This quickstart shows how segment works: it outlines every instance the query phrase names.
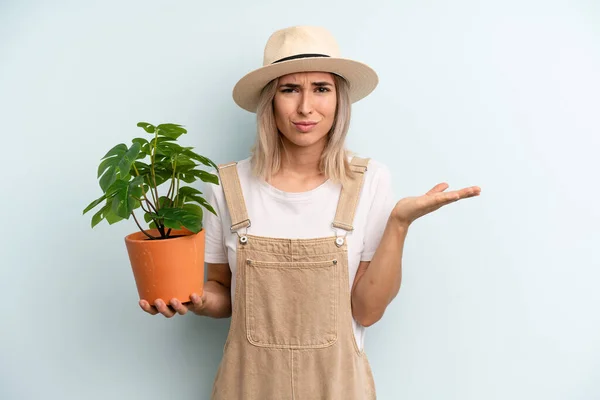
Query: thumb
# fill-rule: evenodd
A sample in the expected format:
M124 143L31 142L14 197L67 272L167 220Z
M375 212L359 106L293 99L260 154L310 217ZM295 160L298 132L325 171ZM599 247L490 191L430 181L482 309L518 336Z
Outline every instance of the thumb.
M199 296L197 293L193 293L190 297L192 303L195 308L202 308L204 304L205 299L205 295Z

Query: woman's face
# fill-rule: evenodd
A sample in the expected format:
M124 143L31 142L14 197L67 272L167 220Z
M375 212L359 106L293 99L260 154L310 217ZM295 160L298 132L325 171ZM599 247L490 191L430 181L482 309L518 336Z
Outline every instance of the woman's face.
M335 83L332 74L325 72L301 72L287 75L280 77L278 87L274 99L274 111L277 127L287 145L302 147L318 146L324 148L327 140L327 135L332 127L335 116L337 100Z

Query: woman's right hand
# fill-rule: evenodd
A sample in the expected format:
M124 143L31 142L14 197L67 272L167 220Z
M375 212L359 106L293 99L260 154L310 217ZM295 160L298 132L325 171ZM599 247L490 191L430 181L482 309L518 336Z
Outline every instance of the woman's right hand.
M149 302L143 299L139 301L140 308L151 315L162 314L165 318L170 318L177 314L184 315L189 311L190 311L198 315L205 315L208 291L204 290L203 291L202 297L195 293L190 296L190 301L186 302L182 302L175 298L171 299L168 306L163 299L157 299L153 305L149 304Z

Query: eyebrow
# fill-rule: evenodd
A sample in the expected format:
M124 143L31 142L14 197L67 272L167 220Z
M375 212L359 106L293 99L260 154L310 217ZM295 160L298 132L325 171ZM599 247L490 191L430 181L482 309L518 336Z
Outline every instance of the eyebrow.
M318 82L312 82L312 86L322 87L329 86L333 86L333 84L329 82L325 81L320 81ZM280 87L299 88L303 85L291 83L288 83L280 85Z

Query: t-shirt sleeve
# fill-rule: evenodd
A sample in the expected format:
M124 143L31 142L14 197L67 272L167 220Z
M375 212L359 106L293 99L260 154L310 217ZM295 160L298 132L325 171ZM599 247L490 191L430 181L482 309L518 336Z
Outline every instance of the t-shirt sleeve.
M391 212L397 202L394 195L390 170L386 167L382 165L378 169L373 184L374 197L368 214L364 239L364 247L361 256L361 261L370 261L375 253L380 242Z
M228 263L228 259L226 249L223 232L222 213L225 207L221 200L224 198L221 187L207 182L205 187L204 198L215 210L216 216L207 210L203 210L203 226L205 230L205 262L210 263Z

